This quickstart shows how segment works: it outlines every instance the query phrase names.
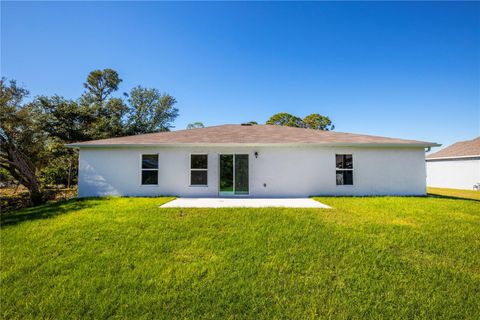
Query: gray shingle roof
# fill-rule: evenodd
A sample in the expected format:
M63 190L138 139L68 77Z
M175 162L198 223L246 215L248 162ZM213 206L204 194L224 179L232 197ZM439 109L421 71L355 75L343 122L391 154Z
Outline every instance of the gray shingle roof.
M255 125L249 126L228 124L203 128L154 133L106 139L69 144L70 147L118 146L137 145L143 146L150 145L193 145L248 144L252 145L265 144L311 144L353 146L357 145L400 146L415 146L419 147L438 146L436 143L421 141L392 138L359 134L344 133L332 131L325 131L269 125Z
M480 156L480 137L476 138L471 140L457 142L437 152L431 154L427 156L427 159L442 158L468 157L469 156Z

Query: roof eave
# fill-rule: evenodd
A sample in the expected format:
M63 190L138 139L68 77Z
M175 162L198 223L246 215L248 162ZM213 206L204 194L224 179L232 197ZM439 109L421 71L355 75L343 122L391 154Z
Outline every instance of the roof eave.
M472 155L456 156L436 157L427 157L426 160L449 160L458 159L475 158L480 158L480 154L476 155Z
M143 147L229 147L234 146L238 147L245 146L305 146L332 147L384 147L407 148L418 148L439 147L441 144L426 142L420 142L418 143L173 143L137 144L127 144L123 143L115 144L99 144L77 143L66 144L65 146L69 148L120 148Z

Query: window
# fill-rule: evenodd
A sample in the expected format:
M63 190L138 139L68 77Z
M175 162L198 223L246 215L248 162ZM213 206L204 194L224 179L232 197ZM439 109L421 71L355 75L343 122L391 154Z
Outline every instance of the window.
M353 156L350 154L336 154L336 185L353 185Z
M208 186L208 154L192 154L191 156L190 185L193 186Z
M158 183L158 154L144 154L143 156L142 154L141 177L141 184L144 185L157 185Z

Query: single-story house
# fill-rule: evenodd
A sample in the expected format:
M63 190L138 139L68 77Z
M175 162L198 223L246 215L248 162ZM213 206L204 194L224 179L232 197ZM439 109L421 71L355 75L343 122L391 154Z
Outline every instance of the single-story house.
M268 125L221 125L212 127L137 135L69 144L68 147L79 148L79 197L115 195L142 196L171 195L189 197L248 196L253 197L302 197L316 195L425 195L426 188L425 149L439 145L435 143L338 132Z
M474 186L480 182L480 136L472 140L457 142L437 152L430 154L426 157L427 169L427 185L433 187L461 189L467 189L472 190Z

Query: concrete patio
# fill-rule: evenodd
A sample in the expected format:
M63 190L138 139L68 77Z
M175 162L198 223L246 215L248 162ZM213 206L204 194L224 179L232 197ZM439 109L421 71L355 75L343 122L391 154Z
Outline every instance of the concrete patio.
M266 207L277 207L300 208L320 208L329 209L331 207L309 198L178 198L159 207L164 208L214 208L237 207L249 207L253 208Z

